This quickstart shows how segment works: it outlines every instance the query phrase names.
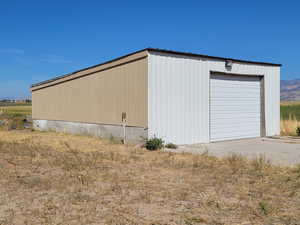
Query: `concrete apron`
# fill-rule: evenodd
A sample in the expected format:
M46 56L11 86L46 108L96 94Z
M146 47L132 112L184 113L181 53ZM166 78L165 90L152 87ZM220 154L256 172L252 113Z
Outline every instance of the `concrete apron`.
M244 156L249 159L254 159L259 157L263 157L268 160L273 164L284 166L292 166L300 164L300 139L286 138L280 138L277 137L273 138L258 138L238 140L229 141L217 142L206 144L183 145L176 149L165 149L165 151L176 152L180 153L203 154L207 154L212 156L221 157L227 157L234 154L240 155Z

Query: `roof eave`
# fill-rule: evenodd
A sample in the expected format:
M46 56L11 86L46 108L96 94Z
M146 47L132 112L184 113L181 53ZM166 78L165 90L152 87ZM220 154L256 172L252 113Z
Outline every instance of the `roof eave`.
M281 64L270 63L264 62L250 61L246 60L242 60L230 58L212 56L192 53L169 50L154 48L146 48L139 50L129 54L113 59L105 62L82 69L76 71L71 73L56 77L55 78L44 81L34 84L32 84L30 90L33 91L40 88L37 87L42 86L56 81L76 74L77 73L94 68L100 66L114 62L130 56L136 54L143 52L143 51L152 52L164 53L169 54L186 56L193 57L197 57L209 59L222 60L227 61L225 60L230 60L234 62L244 63L261 65L272 66L276 66L280 67L283 65Z

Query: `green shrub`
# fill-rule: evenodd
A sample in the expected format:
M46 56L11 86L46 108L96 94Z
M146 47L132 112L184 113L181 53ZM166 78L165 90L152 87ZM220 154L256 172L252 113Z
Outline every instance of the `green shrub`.
M172 149L176 149L179 147L177 145L172 143L169 143L164 146L167 148Z
M151 138L147 140L145 144L145 148L152 151L156 150L161 149L164 147L164 142L161 138L153 137L155 138Z
M296 132L297 136L300 136L300 127L297 127Z

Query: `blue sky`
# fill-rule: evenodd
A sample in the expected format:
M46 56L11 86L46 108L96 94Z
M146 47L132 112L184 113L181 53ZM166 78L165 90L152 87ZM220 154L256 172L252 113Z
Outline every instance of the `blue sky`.
M29 88L31 84L95 64L147 47L152 47L243 59L282 63L282 79L291 79L300 78L300 3L296 1L232 1L228 0L216 1L155 1L95 1L81 0L21 1L12 0L0 2L0 97L25 97L30 96Z

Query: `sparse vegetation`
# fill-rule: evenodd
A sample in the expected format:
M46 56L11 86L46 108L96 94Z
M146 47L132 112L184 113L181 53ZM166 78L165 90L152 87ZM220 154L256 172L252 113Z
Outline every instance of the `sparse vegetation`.
M266 215L269 213L269 207L267 203L262 201L263 202L259 202L259 206L262 212Z
M205 224L209 225L226 224L298 224L300 220L300 170L300 166L294 168L273 166L264 157L260 157L255 160L248 160L239 155L233 155L224 159L212 157L205 154L201 155L181 154L159 151L151 153L141 148L129 145L111 144L110 140L100 140L95 138L46 132L0 131L0 225L23 224L111 224L162 225L172 224L176 225Z
M300 127L300 102L285 102L281 103L281 135L286 136L298 136L298 127Z
M179 147L177 145L172 143L169 143L164 146L167 148L172 149L176 149Z
M30 127L31 127L31 125L27 120L27 116L31 115L31 105L27 104L6 103L1 103L0 106L0 129L8 130L17 129L24 129L25 126Z
M284 136L296 136L297 134L297 130L300 125L300 123L296 118L291 115L290 115L288 119L281 119L280 126L281 124L281 135Z

